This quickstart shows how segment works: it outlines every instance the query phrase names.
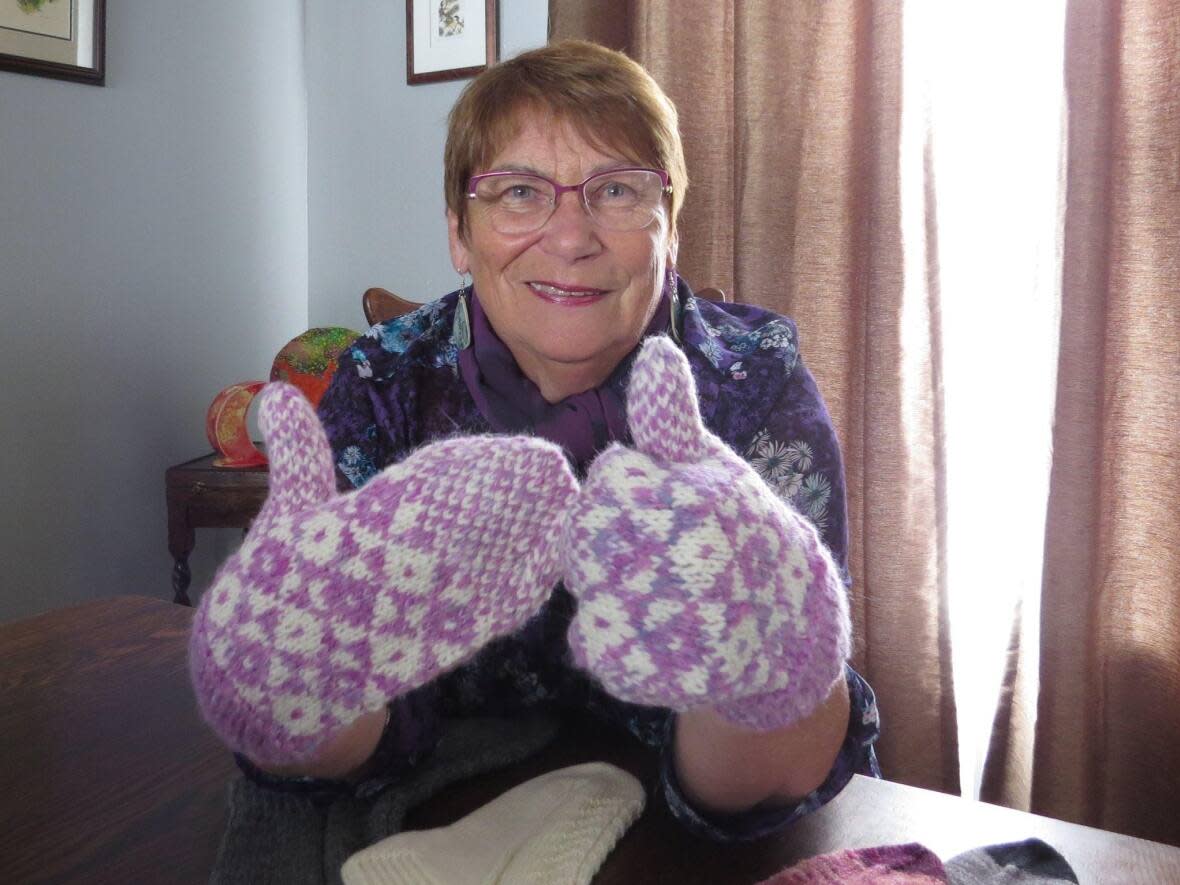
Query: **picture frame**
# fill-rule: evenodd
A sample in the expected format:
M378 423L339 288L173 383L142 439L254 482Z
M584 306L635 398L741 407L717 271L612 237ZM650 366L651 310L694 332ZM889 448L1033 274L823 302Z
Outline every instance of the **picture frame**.
M105 34L106 0L0 0L0 70L11 71L102 86L105 81Z
M498 0L407 0L407 83L415 85L465 78L479 73L498 60Z

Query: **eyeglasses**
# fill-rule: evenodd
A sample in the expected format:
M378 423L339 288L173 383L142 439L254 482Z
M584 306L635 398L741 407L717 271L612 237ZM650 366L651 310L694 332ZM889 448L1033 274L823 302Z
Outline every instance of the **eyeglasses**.
M601 227L615 231L632 231L647 227L657 215L664 195L673 192L667 171L647 168L626 167L595 174L576 185L562 185L542 175L510 171L495 171L472 176L468 184L468 199L477 200L485 207L493 227L497 232L508 235L532 232L541 228L553 214L560 196L567 191L577 191L590 218Z

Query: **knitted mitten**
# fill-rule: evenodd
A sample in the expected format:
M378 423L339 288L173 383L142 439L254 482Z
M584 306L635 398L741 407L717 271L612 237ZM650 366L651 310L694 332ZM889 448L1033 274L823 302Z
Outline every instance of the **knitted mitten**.
M306 759L324 739L362 714L458 665L495 637L514 631L539 609L560 577L555 531L578 488L561 450L546 441L524 437L466 437L426 445L350 494L336 494L329 446L311 405L291 385L270 384L260 396L259 421L270 457L270 495L243 543L221 569L204 597L194 622L189 658L196 693L205 717L230 747L261 763L276 765Z
M849 654L850 630L845 591L837 568L812 525L769 489L751 467L701 424L694 383L686 358L668 338L647 340L633 367L628 392L628 418L635 449L613 445L595 460L569 518L562 556L566 585L580 603L568 637L577 663L593 673L611 694L626 701L683 710L709 704L731 722L761 730L784 726L807 716L827 697Z
M937 855L918 843L903 844L844 850L806 859L757 884L760 885L831 885L836 882L842 885L948 885L947 872ZM1000 877L986 880L994 885L1017 885L1016 880Z
M634 776L607 763L593 762L550 772L517 786L452 825L437 829L396 834L352 856L342 867L344 885L488 885L494 883L526 885L588 885L621 836L641 812L645 801L644 788Z

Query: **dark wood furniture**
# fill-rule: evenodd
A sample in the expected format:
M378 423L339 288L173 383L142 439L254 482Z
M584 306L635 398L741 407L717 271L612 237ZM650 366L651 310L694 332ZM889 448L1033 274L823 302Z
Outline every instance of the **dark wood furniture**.
M266 465L244 468L221 468L213 466L214 454L210 454L167 468L165 478L168 521L168 548L174 562L172 574L173 602L191 606L187 591L191 581L188 559L195 545L195 528L248 527L265 500L268 486L268 474Z
M147 597L120 597L79 605L0 627L0 883L195 883L207 881L224 824L226 783L237 774L230 757L199 720L188 683L184 651L193 610ZM918 841L945 858L976 846L1037 836L1059 849L1084 883L1180 883L1180 849L905 786L857 777L835 801L782 834L753 844L718 846L689 837L671 818L657 795L650 795L647 809L615 848L594 881L596 885L664 883L726 885L752 884L805 857L846 848ZM416 828L448 824L519 782L550 769L598 758L631 770L649 785L655 777L652 756L621 736L581 722L570 726L548 750L523 764L454 787L415 811L407 823Z
M88 603L0 626L0 883L194 883L207 880L224 820L226 785L236 769L231 758L201 722L188 684L186 643L192 610L157 599L124 597Z
M401 316L418 308L421 304L404 299L381 287L371 287L364 292L362 298L362 308L367 321L370 326Z

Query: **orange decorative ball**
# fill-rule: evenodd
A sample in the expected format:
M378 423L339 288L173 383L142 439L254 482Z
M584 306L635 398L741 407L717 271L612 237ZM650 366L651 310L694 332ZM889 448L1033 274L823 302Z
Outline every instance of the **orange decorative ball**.
M320 400L324 394L337 367L339 356L361 333L342 327L321 327L310 329L288 342L275 357L270 374L270 381L283 381L291 384L301 391L314 406L318 406Z

